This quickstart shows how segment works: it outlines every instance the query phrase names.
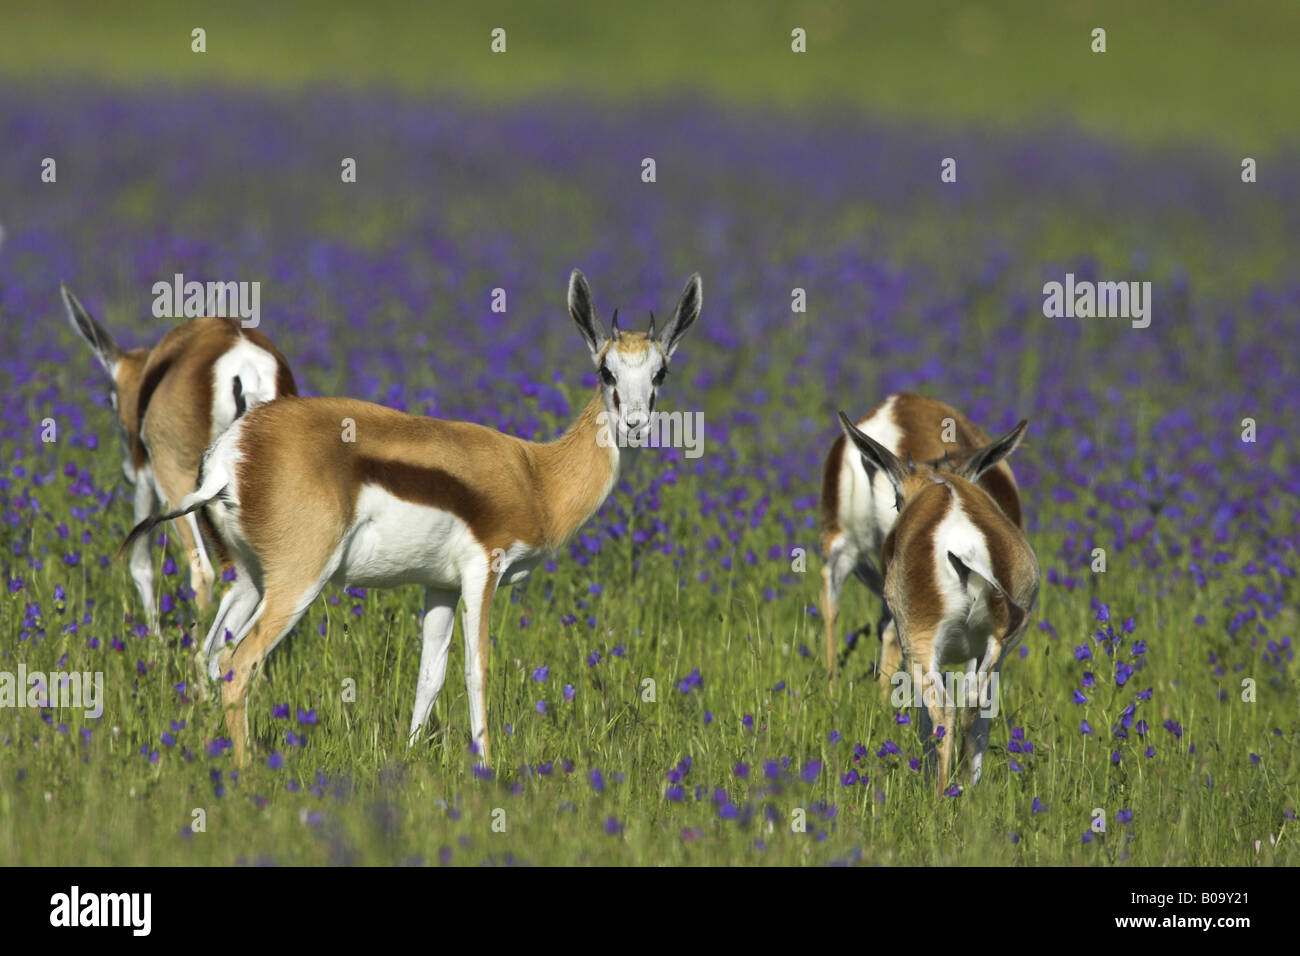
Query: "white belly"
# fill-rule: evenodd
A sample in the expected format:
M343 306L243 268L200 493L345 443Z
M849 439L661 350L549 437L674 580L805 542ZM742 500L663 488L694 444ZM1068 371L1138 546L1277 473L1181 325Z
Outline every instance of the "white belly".
M402 500L375 485L365 485L359 494L353 530L342 549L341 561L333 577L333 583L369 587L387 587L416 584L446 589L459 589L463 571L469 561L482 560L485 552L465 522L452 513Z

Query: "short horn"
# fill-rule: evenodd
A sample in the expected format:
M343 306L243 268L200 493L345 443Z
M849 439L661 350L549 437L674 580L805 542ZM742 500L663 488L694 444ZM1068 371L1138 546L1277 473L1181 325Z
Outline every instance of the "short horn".
M655 323L653 312L651 312L650 315L649 328L647 334L647 338L653 340L656 334Z
M621 334L618 325L618 311L616 308L613 313L611 324L611 337L613 341L617 342L620 340Z

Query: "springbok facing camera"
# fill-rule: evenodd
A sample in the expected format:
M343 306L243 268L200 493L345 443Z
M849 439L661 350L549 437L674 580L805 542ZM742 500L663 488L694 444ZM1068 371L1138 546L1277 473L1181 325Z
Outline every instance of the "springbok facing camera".
M134 521L138 524L155 513L175 506L196 488L200 462L206 446L248 409L282 395L296 395L296 385L285 358L259 330L242 328L232 319L200 318L172 327L153 349L123 350L64 283L60 290L70 324L89 345L112 381L111 401L117 414L123 475L134 488ZM173 523L189 563L196 604L205 613L211 601L214 573L195 516ZM157 630L158 616L148 538L144 535L135 540L130 560L131 575L142 600L150 627Z
M845 454L846 435L839 435L825 461L820 506L822 525L823 582L822 601L827 667L833 681L836 670L836 624L843 587L851 573L884 601L884 579L875 562L898 516L895 493L887 478L857 454ZM963 467L976 451L989 443L989 437L959 411L935 399L909 393L892 394L855 425L902 460L927 462L940 472ZM1000 462L982 474L977 481L1015 525L1022 526L1021 508L1015 479L1007 462ZM886 604L877 629L882 642L880 680L886 688L901 659L895 624Z
M575 269L568 285L568 307L600 372L596 393L569 429L556 441L544 444L526 441L480 425L421 417L352 399L283 399L250 412L213 443L204 460L199 489L182 501L179 511L145 521L134 529L124 548L158 522L205 508L239 571L236 583L224 598L203 647L213 677L234 672L223 685L223 705L237 763L244 764L247 752L247 698L254 671L328 583L378 587L420 584L426 588L422 654L408 744L415 742L443 685L457 602L464 596L465 669L473 743L490 763L485 693L491 601L499 584L515 585L588 520L610 494L619 474L621 445L636 447L651 422L658 391L676 347L700 313L703 292L698 274L688 280L672 318L660 335L619 331L616 318L608 335L599 324L585 277ZM228 631L233 642L214 654L218 640ZM605 422L616 422L618 437L609 434Z
M1022 530L976 482L1016 447L1027 426L1025 420L1000 440L990 443L953 469L938 469L929 464L903 464L893 452L859 429L840 411L840 422L850 441L867 462L882 473L894 493L899 515L882 548L885 601L895 620L906 675L914 694L924 701L920 731L929 748L935 727L944 727L938 773L938 790L946 790L955 748L956 710L960 708L963 745L973 783L979 780L989 735L989 720L983 709L1005 654L1021 640L1040 586L1037 560ZM953 699L944 677L959 668L961 700Z

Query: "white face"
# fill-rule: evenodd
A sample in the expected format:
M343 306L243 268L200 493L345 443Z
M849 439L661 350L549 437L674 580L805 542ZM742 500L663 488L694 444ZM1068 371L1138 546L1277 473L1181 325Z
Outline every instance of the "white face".
M698 274L692 275L685 287L672 317L660 333L656 334L652 316L648 333L622 332L618 329L616 309L608 334L596 315L589 286L580 271L575 269L571 275L568 298L569 312L582 334L598 371L606 426L614 425L618 433L607 436L621 447L644 447L649 441L658 392L667 373L667 366L682 336L698 317L702 301L702 285Z
M619 445L623 447L640 447L646 438L656 406L657 393L668 371L668 361L659 344L641 333L621 333L619 340L610 342L600 359L598 368L607 421L617 423Z

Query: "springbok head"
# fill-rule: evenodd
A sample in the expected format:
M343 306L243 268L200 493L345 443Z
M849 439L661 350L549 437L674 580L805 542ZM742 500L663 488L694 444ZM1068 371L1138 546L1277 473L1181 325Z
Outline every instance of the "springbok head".
M668 371L670 361L682 337L699 316L702 305L702 282L698 273L692 275L685 285L672 317L662 331L656 331L652 315L647 333L620 330L616 309L608 334L596 313L590 288L582 273L575 269L571 276L568 293L568 309L583 336L598 371L607 422L616 422L619 447L639 445L651 424L659 389Z
M112 382L110 400L117 418L119 439L122 450L122 471L128 483L135 484L137 457L133 449L138 440L137 402L144 370L149 354L149 349L123 350L107 331L88 311L64 283L60 289L69 322L90 348Z

